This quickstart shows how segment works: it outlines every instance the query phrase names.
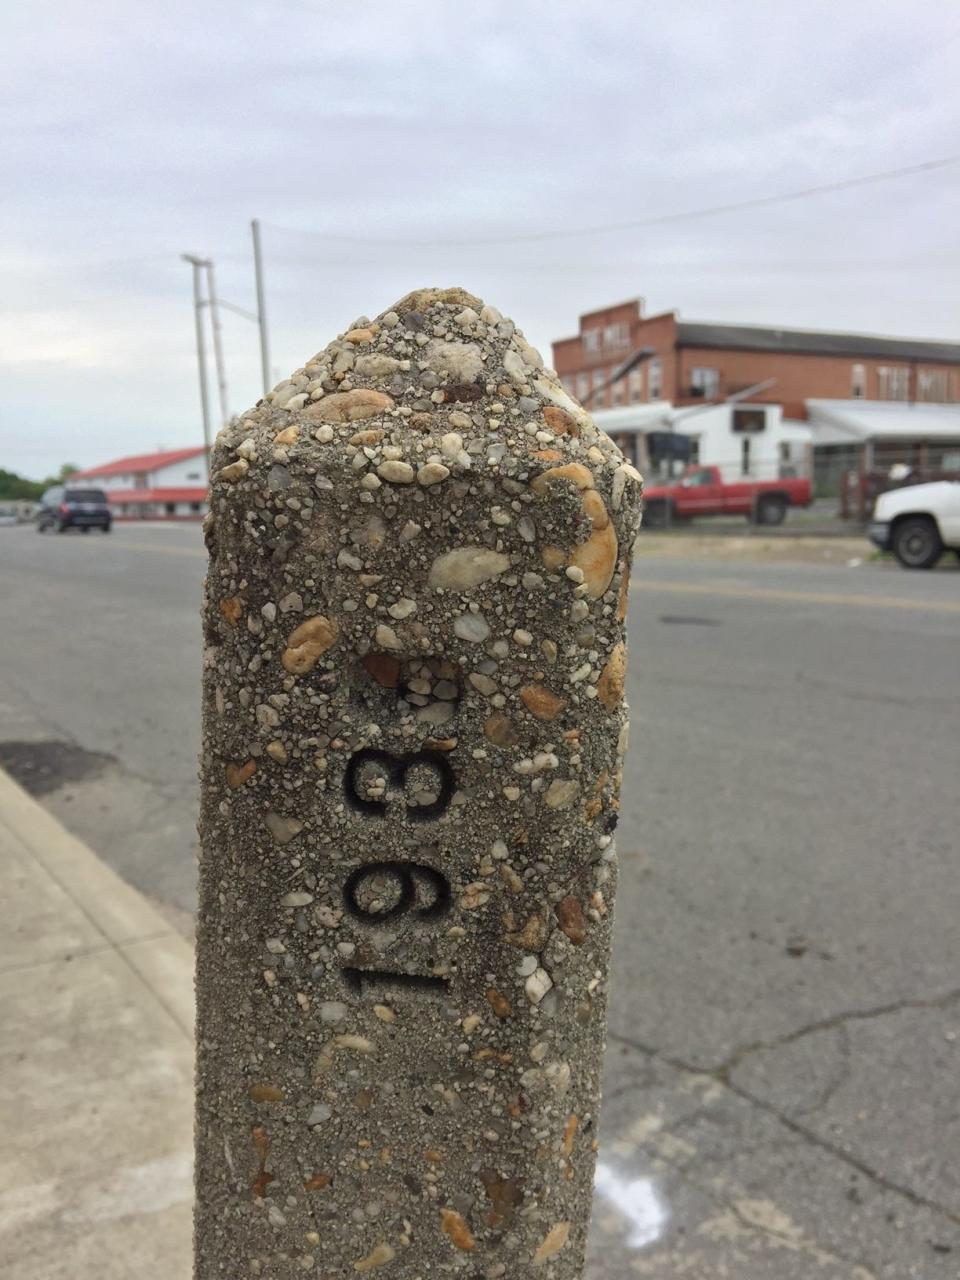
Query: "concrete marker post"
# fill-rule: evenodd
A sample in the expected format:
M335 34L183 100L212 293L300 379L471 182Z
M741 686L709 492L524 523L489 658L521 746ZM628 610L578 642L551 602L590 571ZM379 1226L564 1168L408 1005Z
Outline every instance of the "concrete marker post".
M626 733L624 624L631 548L639 522L641 479L506 318L459 288L414 292L373 322L363 318L219 435L213 457L206 600L198 992L196 1280L354 1275L578 1278L582 1273L594 1169L615 869L613 838Z

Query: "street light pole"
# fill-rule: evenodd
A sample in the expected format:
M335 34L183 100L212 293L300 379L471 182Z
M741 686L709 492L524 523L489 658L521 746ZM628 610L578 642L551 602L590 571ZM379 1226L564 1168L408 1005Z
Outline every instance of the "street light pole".
M613 372L606 382L597 387L593 388L580 403L585 407L593 397L619 381L640 364L657 355L656 350L650 347L644 347L632 353Z
M258 218L251 221L257 301L257 318L259 326L263 391L265 397L271 389L271 383L268 336L260 232L260 224Z
M225 368L223 356L220 320L214 278L214 264L211 258L205 262L208 294L208 304L210 309L215 365L217 376L220 408L221 426L225 425L229 419L229 410Z
M204 444L206 456L209 458L211 443L209 398L207 380L206 357L202 315L203 301L200 275L201 269L207 265L205 260L190 254L181 254L182 259L192 265L196 340L201 402Z

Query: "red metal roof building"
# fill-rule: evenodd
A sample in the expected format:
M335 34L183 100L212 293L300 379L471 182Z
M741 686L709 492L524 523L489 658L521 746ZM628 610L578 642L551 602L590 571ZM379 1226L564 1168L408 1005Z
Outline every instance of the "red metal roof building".
M191 447L123 457L79 472L71 479L91 482L104 489L117 518L200 518L207 510L207 465L204 447Z

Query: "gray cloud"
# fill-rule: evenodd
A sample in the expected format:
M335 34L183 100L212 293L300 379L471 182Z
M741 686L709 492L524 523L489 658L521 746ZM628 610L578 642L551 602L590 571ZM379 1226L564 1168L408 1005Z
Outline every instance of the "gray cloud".
M806 200L666 226L532 244L449 246L448 239L589 226L761 196L919 162L956 150L959 13L952 4L858 3L609 3L593 12L578 4L372 0L367 3L170 3L160 6L90 1L28 5L4 16L2 254L5 282L0 348L4 384L1 464L39 475L67 459L89 464L125 451L194 441L199 430L186 249L214 255L223 296L252 306L249 217L264 219L274 359L278 374L293 368L360 312L373 313L423 283L462 283L512 314L539 346L574 329L579 311L640 293L651 309L678 308L687 316L960 337L956 289L959 167ZM232 408L241 409L259 394L254 326L224 315ZM309 231L371 238L367 244L333 242ZM437 243L396 247L372 241L434 238Z

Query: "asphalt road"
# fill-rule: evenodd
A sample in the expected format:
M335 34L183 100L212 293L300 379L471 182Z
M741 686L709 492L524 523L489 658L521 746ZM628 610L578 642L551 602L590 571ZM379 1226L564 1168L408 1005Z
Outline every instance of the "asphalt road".
M960 899L957 780L960 759L960 572L909 573L870 563L855 567L687 560L645 534L631 595L631 698L634 726L619 841L622 874L591 1280L633 1277L757 1280L948 1280L960 1275ZM199 596L204 560L197 526L118 526L113 535L38 537L31 529L0 529L0 759L73 829L189 932L193 897L199 690Z

